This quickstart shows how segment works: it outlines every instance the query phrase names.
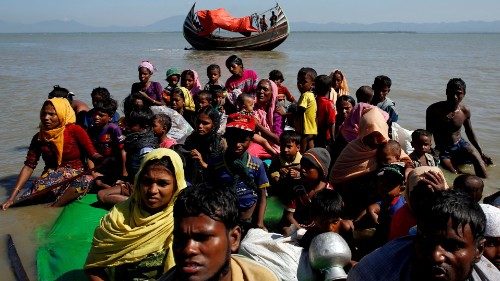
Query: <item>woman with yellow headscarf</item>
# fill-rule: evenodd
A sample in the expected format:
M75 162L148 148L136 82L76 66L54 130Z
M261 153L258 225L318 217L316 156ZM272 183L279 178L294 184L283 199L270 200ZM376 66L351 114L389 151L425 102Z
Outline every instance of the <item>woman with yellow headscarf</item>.
M44 102L40 112L40 131L32 139L24 165L19 174L12 194L1 206L3 211L13 204L19 192L31 176L40 158L44 159L45 167L41 176L33 181L31 186L18 199L28 198L33 194L51 186L54 186L66 180L82 174L85 166L82 159L88 157L95 161L99 161L103 158L96 150L85 130L79 126L75 124L76 120L75 114L68 100L64 98L52 98ZM47 195L49 200L55 200L57 206L63 205L83 194L88 190L91 178L83 176L77 178L59 186ZM63 195L70 187L71 191Z
M135 179L133 195L125 201L114 206L111 210L101 221L95 231L91 249L85 265L85 271L90 280L108 280L111 275L116 280L142 280L155 279L175 265L171 248L173 236L173 207L179 192L187 186L184 176L183 164L179 155L171 149L161 148L152 151L145 155Z

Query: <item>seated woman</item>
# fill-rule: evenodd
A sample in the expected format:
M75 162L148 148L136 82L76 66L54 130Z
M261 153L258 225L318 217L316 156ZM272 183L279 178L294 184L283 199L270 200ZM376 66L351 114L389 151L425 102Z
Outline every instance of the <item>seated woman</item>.
M103 157L97 152L85 130L76 124L76 116L67 99L61 98L53 98L44 102L40 112L40 131L32 139L26 159L17 179L13 192L10 196L2 205L2 209L6 209L13 204L19 191L26 183L31 176L41 156L45 163L45 168L40 177L34 180L28 190L21 195L19 199L26 199L31 195L48 187L58 186L53 190L44 196L49 201L54 201L54 206L61 206L87 192L91 178L83 175L84 166L82 159L86 156L99 163ZM60 183L71 178L75 179L64 184ZM83 176L74 178L79 175Z
M278 90L277 86L273 81L266 79L261 79L257 85L256 92L256 103L254 109L260 117L259 123L256 123L256 132L268 141L273 147L276 152L279 153L279 137L283 131L282 124L282 116L278 111L284 112L284 109L280 107L277 103ZM260 158L268 159L272 157L262 146L254 142L253 141L248 150L250 154Z
M171 248L173 236L173 206L179 192L186 187L183 165L180 156L172 150L164 148L159 148L148 153L142 161L140 169L135 178L134 191L132 196L125 201L114 206L111 210L100 222L100 226L96 228L91 248L85 266L85 271L90 280L109 280L109 274L113 274L115 280L130 280L155 279L175 265Z
M138 92L142 94L147 101L152 105L163 105L163 99L162 95L163 91L163 88L159 82L151 81L150 79L156 69L150 62L146 61L142 61L138 67L139 77L140 82L133 83L131 90L131 94Z
M198 112L195 129L187 138L184 144L184 148L187 155L184 155L187 163L186 166L187 170L191 171L189 180L193 184L202 183L206 181L208 175L206 175L209 159L214 159L223 155L227 145L225 141L218 132L220 124L220 113L211 106L202 109Z

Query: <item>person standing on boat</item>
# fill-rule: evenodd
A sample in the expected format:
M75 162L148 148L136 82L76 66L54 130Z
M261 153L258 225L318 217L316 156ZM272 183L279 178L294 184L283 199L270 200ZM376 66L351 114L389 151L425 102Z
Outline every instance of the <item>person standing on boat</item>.
M262 15L262 16L259 23L262 33L263 32L267 31L268 27L266 20L265 15Z
M241 58L236 55L231 55L226 61L226 66L232 75L232 76L228 78L225 84L228 94L227 99L230 103L225 103L226 107L226 113L228 114L236 112L236 101L239 94L244 93L254 94L259 80L257 73L253 70L249 69L244 69L243 63Z
M153 105L160 105L158 106L164 105L162 95L163 91L163 87L159 82L151 81L150 79L156 69L149 61L142 61L138 67L139 77L140 82L134 83L131 88L131 94L139 92Z
M33 181L31 186L20 198L26 198L35 193L83 173L84 165L82 159L86 156L98 163L104 158L95 149L90 138L83 128L75 124L76 116L68 100L64 98L52 98L44 102L40 112L40 131L32 139L23 167L20 172L11 195L1 206L4 211L13 204L19 192L24 186L33 173L41 156L46 164L41 176ZM86 175L73 180L66 184L62 184L47 195L49 200L55 201L57 206L61 206L86 193L92 178Z
M274 11L272 11L272 14L270 18L270 26L271 28L275 26L277 22L277 18L278 19Z

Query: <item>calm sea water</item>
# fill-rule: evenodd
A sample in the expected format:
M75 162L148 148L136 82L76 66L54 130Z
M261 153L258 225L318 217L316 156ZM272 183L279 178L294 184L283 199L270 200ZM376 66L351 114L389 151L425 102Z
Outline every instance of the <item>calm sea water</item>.
M335 68L341 69L347 76L352 94L361 85L371 85L375 76L382 74L388 75L393 81L390 96L396 103L400 116L400 124L408 129L425 128L425 108L432 103L444 99L446 82L453 77L461 77L467 82L467 93L464 102L471 107L473 128L483 149L496 162L500 161L499 113L500 97L497 93L500 88L500 34L417 34L395 33L309 33L292 33L284 43L273 52L235 52L243 58L245 67L256 70L260 77L266 77L271 69L279 69L284 73L286 86L297 96L295 81L298 69L304 66L314 67L320 74L328 74ZM77 33L73 34L0 34L0 121L0 199L3 203L23 163L29 141L37 129L39 109L53 85L58 84L76 93L76 97L90 104L90 91L99 86L108 88L114 97L120 101L129 93L131 84L137 81L137 64L144 59L152 61L159 70L152 78L165 84L164 77L167 68L174 67L197 70L205 83L205 68L214 62L223 68L222 82L228 77L230 73L224 68L225 59L234 52L224 52L184 50L189 46L180 33ZM34 256L36 245L35 229L49 227L60 210L39 206L0 211L0 236L12 233L25 266L31 276L35 276L35 263ZM490 167L485 193L489 194L498 189L500 182L500 167ZM0 244L0 272L10 273L4 242ZM13 275L2 275L2 280L13 280ZM453 176L448 175L449 182ZM35 173L40 173L39 167Z

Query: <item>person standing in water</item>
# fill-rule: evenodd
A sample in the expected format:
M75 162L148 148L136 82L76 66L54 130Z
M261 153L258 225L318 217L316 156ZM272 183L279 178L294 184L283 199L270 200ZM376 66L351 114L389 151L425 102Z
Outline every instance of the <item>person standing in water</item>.
M480 177L487 178L486 165L493 165L491 158L484 154L476 139L471 122L471 114L470 109L463 104L462 101L466 93L466 83L460 78L453 78L448 81L446 92L446 100L435 103L429 106L426 111L426 129L433 134L436 148L439 152L441 164L448 170L455 174L462 173L456 165L471 161L474 166L475 174ZM461 135L461 129L463 125L469 142L465 141Z

